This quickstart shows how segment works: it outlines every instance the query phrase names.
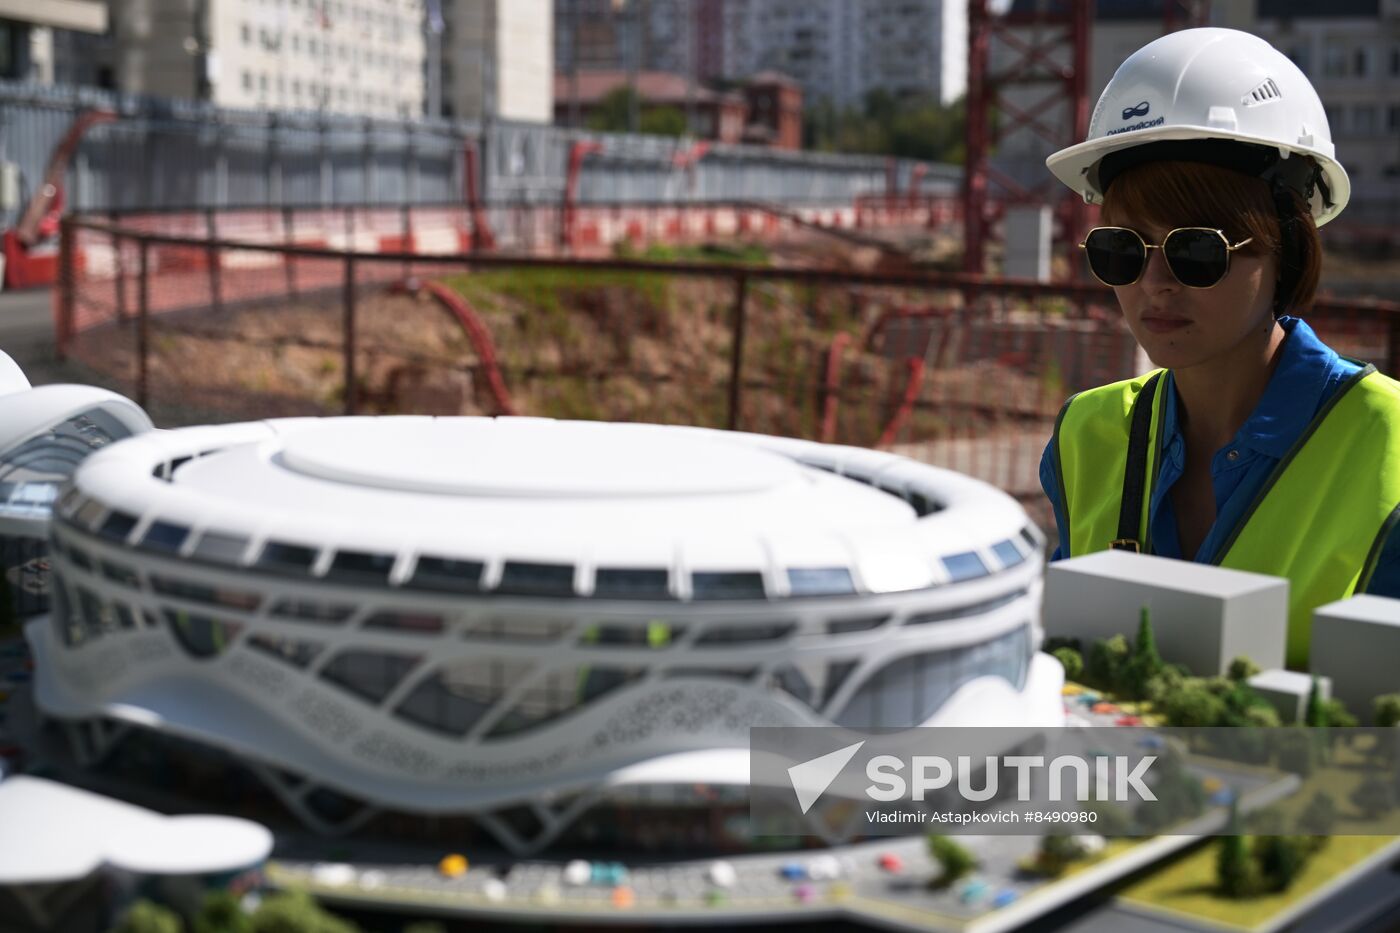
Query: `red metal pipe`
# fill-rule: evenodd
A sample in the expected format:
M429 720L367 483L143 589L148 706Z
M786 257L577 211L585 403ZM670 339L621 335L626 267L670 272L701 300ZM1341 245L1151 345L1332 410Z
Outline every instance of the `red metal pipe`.
M577 205L577 192L583 161L588 155L602 151L603 145L595 141L575 141L570 150L562 206L562 222L560 228L560 248L572 251L576 248L576 233L575 228Z
M472 226L472 244L473 250L493 251L497 245L483 208L479 181L480 159L478 146L475 140L469 140L464 145L464 171L467 200Z
M458 322L472 343L480 360L498 415L515 415L516 411L499 368L499 362L489 330L480 317L459 293L438 282L429 281L422 285Z
M909 375L901 401L894 414L882 433L875 446L880 449L890 446L904 426L911 414L924 380L925 366L923 360L916 357L906 359Z
M834 337L828 351L823 388L823 412L819 440L824 443L830 443L835 435L841 358L844 350L851 340L850 334L842 331Z

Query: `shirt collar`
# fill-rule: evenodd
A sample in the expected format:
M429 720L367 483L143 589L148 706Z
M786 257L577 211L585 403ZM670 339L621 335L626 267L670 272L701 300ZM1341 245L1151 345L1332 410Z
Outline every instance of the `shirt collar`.
M1282 459L1308 426L1320 406L1329 376L1337 362L1337 354L1319 339L1309 325L1299 318L1284 316L1278 319L1287 336L1281 347L1279 361L1259 402L1236 434L1236 441L1276 459Z

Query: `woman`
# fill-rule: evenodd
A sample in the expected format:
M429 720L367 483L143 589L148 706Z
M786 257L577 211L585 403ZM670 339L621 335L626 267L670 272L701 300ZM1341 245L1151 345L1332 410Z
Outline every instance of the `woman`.
M1114 547L1286 577L1290 580L1287 664L1306 669L1312 610L1361 591L1400 598L1400 384L1331 350L1296 316L1313 302L1322 257L1316 228L1340 214L1350 194L1346 173L1335 160L1323 106L1303 73L1265 41L1244 32L1213 28L1180 31L1152 42L1125 61L1106 88L1092 117L1088 141L1053 154L1046 162L1056 177L1102 207L1101 222L1081 243L1095 277L1112 286L1130 330L1159 371L1081 393L1067 401L1041 463L1041 481L1055 508L1060 540L1053 560Z

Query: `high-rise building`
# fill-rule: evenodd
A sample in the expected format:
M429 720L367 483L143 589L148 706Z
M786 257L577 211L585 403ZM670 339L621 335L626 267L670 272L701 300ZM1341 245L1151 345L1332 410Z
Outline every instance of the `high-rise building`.
M442 115L470 119L495 118L528 122L550 123L553 119L554 33L555 12L553 0L440 0L444 26L441 41Z
M110 0L114 28L109 50L118 88L128 92L207 100L220 106L308 110L393 117L416 117L424 110L424 13L422 0Z
M966 90L966 5L952 0L558 0L556 7L556 63L564 74L577 62L580 69L630 69L660 71L691 75L701 81L741 79L762 71L776 71L797 79L808 102L827 100L839 106L858 106L869 92L880 88L898 97L929 95L949 104Z

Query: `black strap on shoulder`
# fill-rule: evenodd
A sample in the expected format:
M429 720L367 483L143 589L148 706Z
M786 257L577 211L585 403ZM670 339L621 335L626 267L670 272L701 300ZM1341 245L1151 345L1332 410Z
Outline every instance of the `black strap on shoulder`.
M1117 538L1110 543L1110 548L1140 552L1142 548L1139 538L1146 475L1150 425L1156 388L1161 376L1159 371L1148 379L1138 394L1132 410Z

